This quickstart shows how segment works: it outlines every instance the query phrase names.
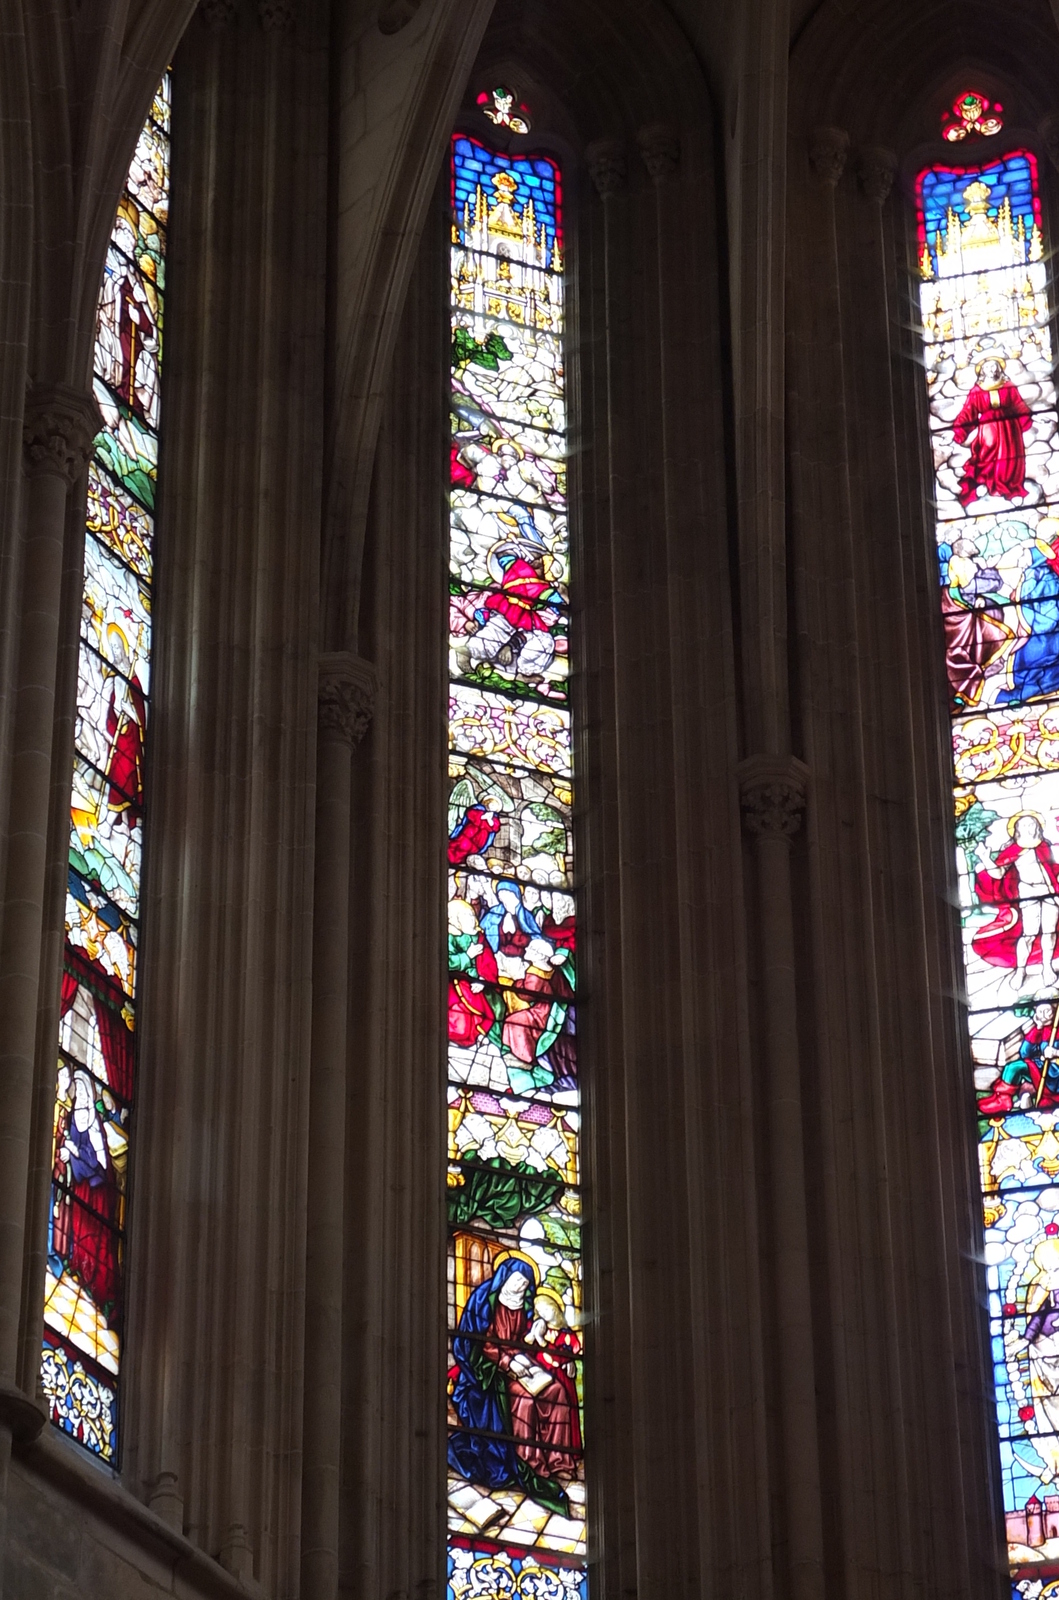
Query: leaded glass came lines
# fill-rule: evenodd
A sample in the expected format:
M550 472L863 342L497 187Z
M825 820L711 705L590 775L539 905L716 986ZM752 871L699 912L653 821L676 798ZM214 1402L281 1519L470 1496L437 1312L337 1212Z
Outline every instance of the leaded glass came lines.
M170 116L168 75L159 88L133 157L108 250L98 311L94 390L104 421L89 471L81 639L78 675L68 883L41 1375L52 1421L104 1460L114 1462L117 1454L129 1128L133 1091L143 821L144 751L149 710L153 517L156 490Z
M1035 158L1018 149L975 166L933 167L918 182L921 294L934 468L939 575L953 729L955 836L984 1211L986 1274L1009 1554L1014 1577L1040 1600L1059 1597L1059 911L1059 467L1051 326Z
M449 823L448 835L449 1395L449 1579L451 1600L521 1594L582 1600L586 1551L581 1372L580 1105L577 1070L571 734L568 688L569 551L567 530L560 174L550 158L496 153L474 138L455 136L452 148Z

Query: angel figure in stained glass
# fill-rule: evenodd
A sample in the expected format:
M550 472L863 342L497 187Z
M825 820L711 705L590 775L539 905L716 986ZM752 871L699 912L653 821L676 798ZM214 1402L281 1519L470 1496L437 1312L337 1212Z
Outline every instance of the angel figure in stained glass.
M1017 387L1006 379L1005 362L997 356L979 362L975 370L977 380L954 424L954 435L957 443L962 445L972 438L969 457L963 469L958 492L961 505L968 506L983 488L987 494L1009 500L1025 498L1026 451L1023 436L1031 425L1031 413Z
M1019 811L1008 823L1009 842L991 860L980 846L975 886L980 901L999 906L995 919L972 936L975 952L989 964L1012 968L1011 985L1016 992L1025 987L1029 967L1040 965L1043 983L1050 986L1057 982L1055 968L1056 939L1059 928L1059 869L1039 815Z
M454 867L467 863L478 869L486 869L485 854L500 828L500 797L488 792L478 801L469 782L465 778L454 789L450 798L450 834L448 844L448 863Z
M516 441L504 436L483 440L463 446L461 460L476 471L476 485L479 491L492 495L506 496L519 501L557 506L563 504L556 473L545 463L529 455Z
M468 1482L487 1488L520 1487L542 1506L568 1516L570 1506L560 1478L577 1470L581 1442L576 1396L570 1376L541 1364L527 1338L534 1320L530 1313L539 1289L537 1269L529 1258L514 1252L497 1257L494 1274L473 1290L462 1313L453 1346L457 1370L452 1400L461 1429L450 1432L448 1452L450 1467Z

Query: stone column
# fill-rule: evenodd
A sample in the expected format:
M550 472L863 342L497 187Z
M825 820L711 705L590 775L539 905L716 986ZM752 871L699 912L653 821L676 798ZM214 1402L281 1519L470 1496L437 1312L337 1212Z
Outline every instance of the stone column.
M754 1041L761 1089L757 1101L763 1134L768 1185L766 1225L771 1341L776 1371L780 1521L786 1546L787 1582L779 1590L795 1598L823 1592L823 1542L806 1180L791 861L791 842L801 825L806 802L807 768L795 757L755 756L740 764L739 779L744 825L752 841L756 891L756 939L751 947L761 1005Z
M157 594L135 1147L132 1151L125 1382L126 1482L239 1581L273 1595L297 1594L300 1580L307 1164L311 1082L314 801L319 687L317 659L324 379L328 12L321 0L302 0L285 28L279 9L240 4L228 27L192 21L173 66L173 166L161 483L156 541Z
M40 1427L41 1416L18 1385L18 1357L34 1083L35 1040L41 977L40 962L48 840L48 823L67 499L71 486L81 480L99 420L93 400L82 392L58 384L37 386L27 397L24 428L26 485L15 700L13 716L4 904L0 949L0 1483L6 1506L6 1476L12 1437L32 1437Z
M435 1600L443 1591L445 1544L445 985L446 677L447 511L444 491L448 462L446 411L448 370L447 227L434 209L414 269L408 303L398 333L370 495L358 651L375 663L379 686L373 720L353 766L350 851L352 883L344 1215L341 1584L343 1600Z
M307 1207L305 1361L300 1600L335 1600L339 1575L340 1501L342 1364L342 1274L345 1162L345 1132L348 1082L351 753L367 729L374 708L375 669L352 654L341 652L320 657L313 934L313 999Z
M724 498L722 398L718 375L713 167L696 83L672 51L671 95L653 106L673 122L644 124L635 139L610 136L586 145L585 166L599 198L566 174L579 210L570 252L578 274L569 330L573 429L570 467L574 536L573 696L577 718L575 848L580 889L578 1038L585 1088L586 1280L586 1442L594 1584L605 1595L723 1593L729 1588L768 1593L769 1506L765 1390L757 1297L757 1176L747 1106L752 1087L741 997L746 963L738 808L732 780L736 740L728 549L715 511Z

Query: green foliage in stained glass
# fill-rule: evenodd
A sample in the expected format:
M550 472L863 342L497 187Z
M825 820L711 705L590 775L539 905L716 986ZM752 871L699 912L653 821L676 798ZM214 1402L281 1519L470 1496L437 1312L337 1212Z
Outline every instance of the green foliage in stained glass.
M500 362L512 359L512 352L501 335L491 330L484 339L477 341L466 327L459 326L454 330L452 356L454 368L459 369L472 364L491 372L499 371Z
M461 1164L462 1185L448 1191L449 1219L452 1224L465 1224L477 1219L493 1227L507 1227L529 1216L543 1213L557 1200L564 1186L562 1177L554 1173L542 1173L525 1162L515 1164L494 1156L481 1162L468 1161Z

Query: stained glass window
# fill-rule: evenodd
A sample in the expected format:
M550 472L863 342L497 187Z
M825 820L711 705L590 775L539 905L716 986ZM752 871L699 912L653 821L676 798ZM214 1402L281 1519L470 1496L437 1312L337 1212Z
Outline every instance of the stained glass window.
M972 1063L977 1103L989 1319L1009 1552L1013 1574L1040 1600L1059 1595L1059 1252L1059 507L1059 457L1049 300L1035 158L1029 151L1016 150L972 166L933 166L918 181L921 295L934 469L939 578L951 702L955 782L955 833Z
M942 116L942 134L950 142L962 141L973 135L988 137L1000 133L1002 126L1002 106L974 90L967 90L959 96Z
M168 75L157 92L129 169L107 254L97 320L93 387L103 418L89 472L62 989L41 1377L53 1422L107 1462L116 1460L130 1113L134 1083L138 940L143 836L143 763L150 685L152 545L156 486L170 116Z
M452 144L450 637L448 897L449 1331L448 1357L449 1581L452 1600L506 1596L580 1600L585 1583L585 1495L582 1446L582 1305L579 1113L575 1012L575 922L569 674L569 554L566 507L560 171L549 157L501 154L462 134Z

